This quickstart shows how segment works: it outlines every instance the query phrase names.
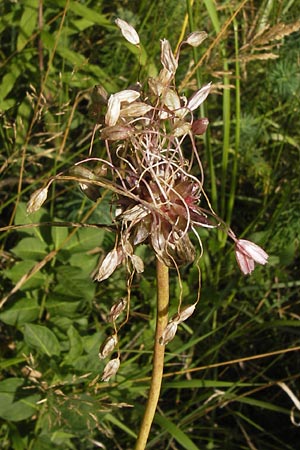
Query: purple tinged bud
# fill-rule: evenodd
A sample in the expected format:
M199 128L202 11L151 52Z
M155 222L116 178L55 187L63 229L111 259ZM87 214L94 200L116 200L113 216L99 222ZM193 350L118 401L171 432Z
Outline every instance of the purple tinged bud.
M202 135L206 132L209 122L210 121L206 118L199 118L201 119L194 120L192 126L192 131L194 135Z

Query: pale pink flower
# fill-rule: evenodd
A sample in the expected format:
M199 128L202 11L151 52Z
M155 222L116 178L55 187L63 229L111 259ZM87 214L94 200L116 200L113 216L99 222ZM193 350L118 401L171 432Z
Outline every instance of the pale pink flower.
M241 270L244 275L251 274L254 269L256 263L263 265L267 263L268 258L268 254L259 246L251 241L242 239L238 239L235 244L235 251L236 259Z

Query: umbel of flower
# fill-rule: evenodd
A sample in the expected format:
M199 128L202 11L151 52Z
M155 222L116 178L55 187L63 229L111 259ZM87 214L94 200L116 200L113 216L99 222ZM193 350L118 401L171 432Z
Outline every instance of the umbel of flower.
M196 46L202 43L206 36L206 32L193 32L179 46L179 51L174 55L168 39L161 40L161 59L162 69L156 78L149 78L147 86L142 90L140 85L108 96L104 125L101 130L101 137L106 143L110 163L109 168L116 192L116 218L120 231L115 248L104 258L95 277L99 281L108 278L120 264L126 260L131 261L133 269L142 272L143 264L134 254L134 248L141 243L149 243L160 260L169 267L177 267L194 261L195 250L188 232L193 231L201 246L196 227L222 227L236 243L237 260L243 273L248 274L253 270L254 262L264 264L268 258L256 258L242 250L234 234L212 210L203 188L204 179L201 161L195 144L194 135L204 134L209 122L206 118L194 118L194 114L210 93L211 83L205 84L188 99L178 94L175 85L175 76L178 65L181 46L186 45ZM117 19L116 23L127 40L135 45L140 45L140 40L135 30L124 21ZM190 172L195 160L199 167L200 178L197 178ZM184 150L183 143L186 139L190 140L191 153L189 157Z

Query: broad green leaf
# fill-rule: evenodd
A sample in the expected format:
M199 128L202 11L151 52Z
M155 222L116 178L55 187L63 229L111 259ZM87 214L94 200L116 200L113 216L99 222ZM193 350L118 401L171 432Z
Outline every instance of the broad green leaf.
M37 319L39 315L40 308L37 302L37 300L33 299L26 298L16 301L10 308L6 307L4 311L0 313L0 320L9 325L16 326L29 322L33 321Z
M53 332L45 326L38 325L32 324L25 324L24 329L24 338L27 345L34 348L39 352L45 354L50 357L53 355L59 355L61 349L58 340Z
M31 269L35 266L36 262L27 260L18 262L10 269L3 271L7 278L9 278L12 282L16 283L25 275L29 273ZM44 285L46 277L41 271L37 271L21 288L21 290L24 291L38 288Z
M20 52L25 46L29 40L29 39L34 32L37 26L38 10L38 0L31 0L27 1L22 15L19 24L19 32L17 42L17 50Z
M20 258L27 260L39 261L43 259L47 253L47 244L36 237L24 237L13 249L13 253Z
M4 75L1 81L0 86L0 96L1 108L5 109L4 108L2 102L6 97L12 90L16 82L16 81L22 72L21 66L16 64L12 64L9 71Z
M72 318L78 316L78 310L80 309L81 301L64 301L56 295L51 294L47 300L46 306L47 310L50 314L52 320L55 322L55 316L59 316L61 319L64 315L67 318Z
M83 346L81 337L76 328L72 326L72 327L69 328L67 332L70 344L70 350L68 354L66 356L64 360L64 363L70 363L77 359L82 353L83 351Z
M51 226L51 234L55 249L58 249L65 240L69 234L69 232L68 228L64 227L57 227L53 226L52 228Z
M13 421L17 422L18 421L24 420L32 416L38 410L37 401L41 399L39 394L27 395L28 391L22 390L23 379L19 378L10 378L0 382L0 417L5 420Z

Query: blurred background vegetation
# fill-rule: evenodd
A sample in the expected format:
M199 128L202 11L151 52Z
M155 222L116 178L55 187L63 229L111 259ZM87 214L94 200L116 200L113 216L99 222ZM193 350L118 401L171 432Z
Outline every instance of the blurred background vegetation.
M88 156L95 123L90 111L92 88L100 83L110 94L160 71L160 39L167 38L174 49L179 40L193 30L205 30L209 36L199 50L183 50L177 77L182 93L189 95L202 84L213 81L213 89L201 113L211 121L206 135L197 141L206 176L206 190L215 209L240 236L254 240L271 255L268 266L257 268L251 277L240 276L231 247L217 231L201 232L204 250L201 266L203 281L201 299L196 312L167 347L165 374L159 406L147 449L296 449L299 438L299 412L294 404L291 393L297 397L300 390L300 311L299 287L300 187L299 182L300 6L296 0L163 1L73 0L8 0L0 3L0 179L1 275L0 448L21 450L84 449L132 449L144 407L151 369L155 308L155 286L154 255L143 245L138 251L147 263L144 273L135 278L132 288L131 317L120 336L121 366L115 381L106 384L99 380L105 363L97 358L98 348L112 328L105 320L113 302L126 294L125 267L101 284L94 283L90 277L99 259L113 247L114 237L109 231L93 228L56 227L49 224L17 229L16 225L63 221L107 224L111 222L109 193L105 192L96 204L86 199L74 184L56 184L43 208L30 216L26 216L26 203L31 193L40 187L47 178ZM137 28L143 46L141 56L122 37L114 22L118 16ZM181 270L185 303L195 301L198 275L194 266ZM180 284L175 270L171 279L171 309L176 310ZM96 133L93 155L103 157L105 150Z

